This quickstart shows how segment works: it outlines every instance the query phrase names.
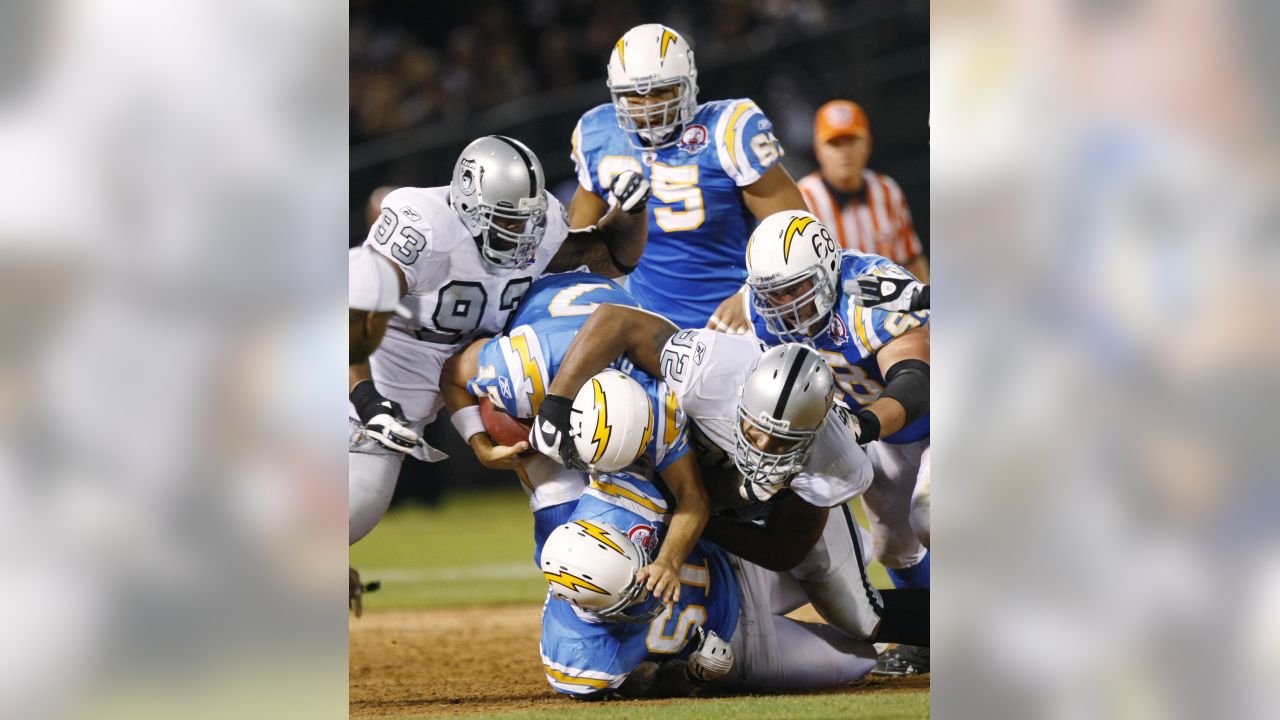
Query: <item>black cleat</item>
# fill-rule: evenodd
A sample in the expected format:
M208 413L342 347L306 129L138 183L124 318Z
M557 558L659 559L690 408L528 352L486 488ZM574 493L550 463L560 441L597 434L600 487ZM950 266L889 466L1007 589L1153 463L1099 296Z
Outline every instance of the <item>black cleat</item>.
M930 648L904 645L898 645L884 651L879 655L876 666L872 671L871 675L884 676L905 676L926 674L930 673Z

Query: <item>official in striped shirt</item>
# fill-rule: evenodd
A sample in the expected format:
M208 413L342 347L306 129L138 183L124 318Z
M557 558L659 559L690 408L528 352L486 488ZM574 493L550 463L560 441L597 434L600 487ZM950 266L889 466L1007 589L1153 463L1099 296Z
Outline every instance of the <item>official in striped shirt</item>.
M843 247L888 258L905 268L923 282L928 282L928 262L914 227L905 196L895 181L888 176L865 168L873 146L867 115L860 106L848 100L838 99L824 104L816 114L814 128L814 149L820 168L797 182L808 206L824 225L834 231Z

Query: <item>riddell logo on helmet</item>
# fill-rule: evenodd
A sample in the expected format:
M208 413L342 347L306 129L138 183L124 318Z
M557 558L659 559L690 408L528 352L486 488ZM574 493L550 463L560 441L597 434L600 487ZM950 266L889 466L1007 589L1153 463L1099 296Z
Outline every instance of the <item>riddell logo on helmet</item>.
M708 132L704 125L694 124L685 129L681 137L679 144L679 149L684 152L689 153L696 153L700 151L707 145L708 139Z
M635 526L628 532L628 536L636 546L640 548L647 553L651 552L655 543L654 530L653 526L641 524Z

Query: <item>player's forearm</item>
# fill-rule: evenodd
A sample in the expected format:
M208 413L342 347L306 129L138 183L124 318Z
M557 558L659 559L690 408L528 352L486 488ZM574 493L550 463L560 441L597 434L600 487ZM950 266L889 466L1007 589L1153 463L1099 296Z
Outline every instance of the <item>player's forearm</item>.
M782 572L792 569L802 561L809 548L765 528L748 522L720 517L711 517L708 522L703 535L731 554L770 570Z
M868 441L891 435L902 429L907 423L907 414L902 404L896 400L882 396L862 410L874 414L878 422L878 431L873 439L864 437L865 433L860 433L858 440L863 441ZM863 417L860 411L859 418Z
M668 526L668 531L656 561L669 563L676 568L680 567L693 549L703 532L709 518L709 501L706 489L691 452L673 464L663 476L675 497L675 508Z
M622 273L629 273L638 265L646 247L648 227L648 212L626 213L619 207L615 207L604 216L597 225L601 238L605 244L615 264Z
M661 376L659 358L663 344L676 330L675 326L661 317L632 308L603 304L594 310L589 318L583 325L568 348L548 392L572 399L586 381L622 355L629 357L637 367L657 377Z
M361 363L349 364L349 382L348 391L349 393L361 382L372 379L371 369L367 361Z

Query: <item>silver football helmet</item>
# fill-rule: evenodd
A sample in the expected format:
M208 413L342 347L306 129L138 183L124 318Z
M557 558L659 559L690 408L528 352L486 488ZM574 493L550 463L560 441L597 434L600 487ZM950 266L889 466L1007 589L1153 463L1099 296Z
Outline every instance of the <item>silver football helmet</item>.
M834 378L824 359L815 349L792 342L769 349L759 359L744 381L738 409L739 422L735 427L736 442L735 461L746 482L776 491L802 469L808 459L812 444L823 425L833 404Z
M488 266L501 270L522 268L530 264L546 230L547 203L543 168L534 153L518 141L499 134L476 139L464 149L455 166L449 190L450 203L468 230L477 240L482 257Z

